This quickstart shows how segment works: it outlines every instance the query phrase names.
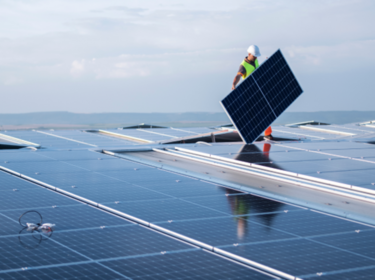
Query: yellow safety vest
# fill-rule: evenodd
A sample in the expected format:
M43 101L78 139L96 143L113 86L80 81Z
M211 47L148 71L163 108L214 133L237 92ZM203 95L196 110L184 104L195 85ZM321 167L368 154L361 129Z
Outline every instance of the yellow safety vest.
M255 69L259 67L258 59L256 59L254 63L256 67L255 67L252 65L248 63L244 60L242 61L244 62L241 63L242 67L243 65L246 71L246 74L241 76L244 78L242 79L244 79L252 73Z

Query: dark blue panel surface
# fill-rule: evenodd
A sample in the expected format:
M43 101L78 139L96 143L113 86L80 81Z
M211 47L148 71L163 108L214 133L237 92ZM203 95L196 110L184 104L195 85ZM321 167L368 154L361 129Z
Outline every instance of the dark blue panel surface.
M264 162L272 161L277 163L282 162L305 161L310 161L335 160L342 158L322 154L307 152L272 152L272 148L269 149L267 149L267 152L253 153L245 153L230 155L224 155L224 157L243 161L251 163Z
M43 173L30 176L31 177L48 184L52 185L56 187L63 188L69 190L73 186L79 187L82 185L96 185L103 186L107 184L116 184L122 181L97 173L88 171L86 172L78 172L68 173L70 172L63 173L47 174Z
M83 131L71 130L68 131L64 130L59 130L51 132L50 131L51 134L68 138L74 140L96 145L101 146L121 146L130 145L134 144L134 142L126 140L127 139L116 138L108 136L103 135L99 133L91 133Z
M189 181L197 181L192 179L182 176L161 170L154 168L156 169L151 169L129 170L105 171L99 172L111 177L120 179L130 183L133 183L139 185L144 185L143 183L153 184L157 181L165 181L174 182L178 180L182 182Z
M11 219L0 212L0 225L1 223L0 232L0 236L13 235L17 234L22 228L16 221L18 220L18 218L22 212L20 212L16 220L12 219Z
M144 200L157 199L170 198L170 196L157 192L143 188L135 186L130 185L126 183L119 181L118 184L86 185L80 185L74 188L65 188L70 192L94 201L100 203L120 201L120 202L131 201L140 201Z
M348 252L303 239L295 240L249 245L242 245L230 247L226 247L225 250L282 271L297 276L299 276L324 272L375 265L375 260L370 260L364 257L358 256Z
M74 166L73 166L68 163L63 162L59 161L47 161L45 162L32 162L34 163L26 162L21 162L9 163L2 165L5 167L22 174L27 175L33 175L37 173L40 174L63 173L68 172L81 172L89 170Z
M199 205L220 211L227 214L234 215L247 215L264 213L271 212L278 212L288 210L300 210L301 208L296 207L268 199L252 195L244 195L226 196L222 196L208 197L197 197L185 198L185 200L195 203Z
M342 150L324 150L325 153L335 154L338 155L355 158L362 159L374 160L375 154L375 149L346 149Z
M372 228L371 230L355 230L357 231L352 230L351 232L344 234L314 238L314 240L336 247L357 253L357 254L375 259L375 229Z
M272 214L259 216L250 216L249 220L280 230L299 236L311 236L336 233L347 232L364 229L369 229L370 227L334 217L310 211L289 211L273 216ZM270 219L265 218L270 215Z
M8 237L4 238L0 238L0 246L1 250L0 259L0 270L15 269L19 269L23 267L28 267L48 265L77 262L78 261L86 261L88 259L53 241L53 239L43 241L39 244L37 239L30 233L24 233L17 236Z
M227 215L227 214L214 210L209 209L190 203L177 199L167 199L163 200L145 201L143 203L135 202L125 202L120 204L110 205L109 206L115 209L134 216L145 220L149 222L164 222L170 220L176 220L193 219L202 218L223 216Z
M351 185L360 186L365 187L371 189L375 188L375 169L361 170L356 170L344 169L343 171L337 172L325 172L318 174L314 174L314 177L330 180Z
M151 169L151 167L136 163L125 160L114 158L115 159L109 161L107 160L104 161L95 159L93 160L79 160L69 161L68 163L75 166L83 168L88 170L100 172L103 171L124 170L144 169Z
M272 161L272 158L270 157L270 163L261 164L263 165L272 167L297 173L308 174L322 174L326 172L344 171L359 170L368 170L372 174L375 169L375 164L358 161L348 159L328 160L322 160L306 161L284 162Z
M303 92L289 67L280 50L278 50L247 78L234 90L226 97L221 101L224 108L246 143L252 143L290 104Z
M88 148L91 146L84 144L75 142L45 134L34 131L7 131L6 134L15 137L38 144L45 148L51 147L62 148Z
M1 191L0 196L0 210L21 209L44 207L60 206L65 205L79 205L80 203L72 199L65 197L64 196L44 188L38 189L23 190L13 191Z
M176 144L176 147L178 147L190 150L201 153L204 153L210 155L230 155L242 153L261 153L265 144L261 143L261 144L256 143L247 145L242 143L209 143L213 146L202 145L196 144L190 145L192 144ZM299 151L297 150L288 148L276 145L271 143L266 143L271 147L270 152L285 152L286 150L291 151Z
M10 174L0 171L0 191L7 191L29 189L33 189L37 188L39 189L40 187L34 184L21 179L20 178ZM1 202L1 197L0 200Z
M231 245L241 243L247 243L251 242L253 243L285 239L294 239L296 236L260 225L254 224L249 222L247 217L240 218L228 217L223 218L213 218L209 219L177 222L166 223L159 225L161 226L178 233L208 244L214 246ZM270 217L265 217L266 219Z
M47 158L52 159L63 161L72 160L72 161L77 160L99 160L114 159L113 157L105 154L100 153L87 150L65 150L63 151L38 151L38 154Z
M341 141L316 141L312 142L308 141L309 142L301 143L288 143L288 146L292 148L303 149L315 151L319 151L326 152L326 150L335 150L356 149L375 149L375 145L368 144L364 143L353 142ZM295 131L294 128L293 131ZM310 133L310 131L307 132Z
M60 266L48 268L36 269L30 269L22 271L3 273L0 272L0 280L41 280L45 279L64 280L90 280L94 279L96 280L103 279L107 280L124 279L118 274L97 263L87 263L89 264L84 264L64 266Z
M89 206L83 204L79 206L48 208L36 210L42 215L44 223L51 223L56 225L55 232L63 230L73 229L94 228L96 227L122 225L133 225L133 224L123 219ZM17 221L24 211L7 211L2 213L4 215L12 219ZM36 216L31 214L27 214L23 217L26 222L31 222L36 223L40 221L31 219ZM10 233L15 235L15 232Z
M226 260L206 252L200 251L193 252L178 253L172 254L167 254L159 256L154 256L106 262L103 262L105 265L132 279L154 280L155 279L205 279L209 280L224 279L246 279L257 280L276 279L251 269Z
M327 280L362 280L375 279L375 267L370 268L366 267L362 267L361 269L360 267L352 270L348 269L347 271L346 269L332 273L323 273L321 276L316 274L305 277L303 278L306 279Z
M280 50L279 50L268 59L253 73L253 77L256 82L275 113L278 116L303 92L287 63Z
M96 260L115 257L134 256L142 254L157 253L166 252L174 250L191 249L192 247L183 243L139 226L131 226L127 227L117 227L92 230L65 232L62 233L54 232L53 239L67 246L88 257Z
M23 151L17 150L15 151L11 151L3 152L5 151L0 151L0 165L7 167L3 165L4 163L23 162L32 162L49 161L53 161L53 159L44 157L39 155L40 153L33 151L29 151L31 150Z
M226 193L226 188L211 184L200 181L182 181L178 182L174 181L166 182L154 182L154 184L149 183L145 184L145 183L138 184L148 189L153 190L169 195L180 198L187 197L205 196L220 195L224 196ZM236 191L230 191L231 194L240 193Z

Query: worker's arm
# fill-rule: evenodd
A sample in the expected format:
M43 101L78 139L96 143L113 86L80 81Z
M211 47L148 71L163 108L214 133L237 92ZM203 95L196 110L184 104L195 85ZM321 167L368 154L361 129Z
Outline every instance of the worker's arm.
M234 79L233 82L232 86L232 90L233 90L237 87L236 86L240 80L242 75L241 73L237 73L237 74Z

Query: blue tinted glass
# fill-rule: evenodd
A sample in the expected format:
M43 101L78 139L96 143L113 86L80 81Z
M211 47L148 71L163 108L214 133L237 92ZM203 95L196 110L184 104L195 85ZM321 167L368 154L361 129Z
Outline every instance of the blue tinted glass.
M21 179L13 175L3 172L0 171L0 191L9 191L25 189L35 189L35 188L39 189L40 187L36 185ZM1 202L1 197L0 200Z
M23 131L19 132L13 131L9 131L5 134L15 137L38 144L45 148L55 147L58 148L88 148L91 146L84 144L75 142L42 133L34 131Z
M23 213L21 212L19 212L18 217L14 220L15 219L11 219L6 215L0 212L0 224L2 225L0 228L0 236L13 235L17 235L18 233L22 228L18 223L17 221L19 216ZM1 280L1 276L0 274L0 278Z
M138 258L134 258L107 262L102 262L107 266L132 279L210 279L214 280L219 279L245 279L258 280L274 279L273 277L267 276L251 269L226 260L209 253L201 251L188 252Z
M239 243L261 243L266 241L290 239L296 238L293 235L260 225L250 223L247 217L225 217L223 218L215 218L199 220L186 221L166 223L162 224L161 226L178 233L208 244L215 246L231 245Z
M314 238L313 240L335 247L353 252L357 254L371 258L375 259L375 245L374 241L375 235L375 228L365 229L362 227L357 227L357 230L351 230L350 232L332 236L326 236Z
M346 232L364 229L368 229L370 227L334 217L310 211L287 211L277 215L269 214L258 216L250 216L249 220L263 225L272 227L272 228L300 236L313 236L325 234L329 234Z
M361 267L366 266L373 265L374 261L342 250L326 246L309 240L301 239L280 241L258 244L242 245L227 247L225 249L230 252L263 264L282 271L297 276L301 276L310 274L314 274L318 276L317 273L324 272Z
M334 272L323 273L319 273L320 277L316 279L325 280L338 280L336 279L345 280L351 280L353 279L360 280L375 279L375 268L363 267L357 267L359 268L351 269L345 269ZM306 277L303 278L305 279L315 279L318 275L316 274L314 275L310 275Z
M270 166L276 168L293 172L312 175L319 174L318 177L323 177L326 172L328 174L332 172L334 173L340 171L363 170L368 170L369 174L372 174L371 170L375 170L375 165L371 163L356 161L348 159L333 159L309 161L282 162L276 161L272 161L271 156L269 163L271 163L275 166ZM326 176L331 176L330 174Z
M152 190L168 195L179 198L186 197L208 196L217 195L223 195L227 193L228 189L215 185L199 181L178 181L180 182L172 181L165 181L161 182L157 182L143 183L139 184L139 185L151 190ZM231 194L236 193L240 193L235 191L230 191Z
M363 186L367 188L375 188L375 179L374 175L375 173L375 169L361 170L351 170L351 164L345 169L341 169L344 171L336 172L325 172L318 174L314 174L314 177L330 180L356 186ZM354 167L357 165L355 163Z
M23 209L32 210L32 208L45 207L59 206L68 205L76 205L81 204L74 200L44 188L39 188L41 189L36 189L12 191L1 191L0 196L0 210Z
M59 188L68 189L70 190L72 186L79 187L83 185L98 185L100 186L113 183L114 184L119 183L118 179L111 178L107 176L98 173L87 171L87 172L59 173L51 174L43 173L31 175L29 176L35 179Z
M114 202L138 201L154 199L161 199L170 198L170 196L162 193L139 187L135 186L119 181L117 184L113 184L87 185L82 184L73 188L64 188L68 191L77 195L81 196L99 203Z
M86 205L81 204L80 206L62 207L36 209L42 215L44 223L51 223L56 225L55 232L71 229L96 228L106 226L133 225L131 223L108 213ZM18 211L9 211L3 212L3 215L17 221L19 218L25 211L16 210ZM39 223L36 219L36 215L30 214L26 214L22 217L22 221L33 223ZM18 224L18 230L20 230L20 226ZM18 232L13 232L14 234Z
M335 149L337 150L324 150L325 153L333 154L342 156L368 160L373 161L375 160L375 149L347 149L339 150Z
M32 175L36 173L40 174L44 173L48 174L53 173L78 172L87 171L85 169L70 165L71 164L59 161L47 161L43 162L32 162L34 163L26 162L20 162L10 163L6 164L6 168L7 168L25 175Z
M250 195L242 195L226 196L222 196L204 197L193 197L185 198L185 200L212 209L228 214L233 215L248 215L264 213L285 211L286 210L300 210L300 208L296 207L286 204L264 198L256 196ZM230 194L229 189L226 194Z
M143 254L156 253L166 252L175 250L192 249L192 247L183 243L139 226L130 226L128 227L116 227L93 230L78 231L64 232L60 233L56 231L53 236L53 239L90 258L96 260L117 257L134 256Z
M145 201L141 203L139 202L126 202L119 204L110 204L109 206L115 209L126 213L145 220L149 222L164 222L170 220L177 220L192 219L223 216L227 215L227 214L214 210L208 209L192 203L187 202L177 199L166 199L164 200L155 200Z
M174 182L179 179L181 182L190 181L197 181L192 179L182 176L154 168L154 169L127 170L109 171L102 171L101 173L112 178L116 178L130 183L139 184L153 184L157 181Z
M140 164L133 162L128 161L114 158L113 160L96 160L98 159L90 160L79 160L69 161L68 163L72 165L86 169L92 171L98 171L96 172L104 171L125 170L131 169L129 170L140 169L148 169L152 168L141 164Z
M24 231L16 236L0 238L0 248L2 248L0 258L0 270L17 269L28 267L34 267L46 265L50 265L67 263L71 263L79 261L87 261L88 259L53 241L53 239L40 241L39 236L35 232L34 234ZM3 274L0 273L1 278ZM52 237L54 238L55 234Z
M0 273L0 279L25 280L50 279L60 280L99 279L105 279L110 280L121 279L121 276L114 272L108 269L102 265L95 263L89 263L85 264L80 264L65 266L67 265L38 269L33 269L21 271L4 273Z
M60 160L60 161L73 160L71 161L78 160L87 160L91 159L94 160L98 160L113 159L113 157L108 155L96 152L85 150L66 150L64 151L39 151L37 152L39 155L49 159Z
M27 150L28 151L24 151L16 150L18 151L0 152L0 165L2 165L5 167L7 166L3 164L18 162L32 162L49 161L53 161L53 159L40 156L38 152Z

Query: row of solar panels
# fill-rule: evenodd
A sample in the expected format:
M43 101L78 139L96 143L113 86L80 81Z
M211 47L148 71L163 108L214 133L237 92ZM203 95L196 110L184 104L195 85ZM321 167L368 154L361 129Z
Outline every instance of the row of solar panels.
M19 165L13 165L13 170L72 194L82 196L110 208L158 225L163 228L271 268L305 279L314 278L323 273L325 279L337 279L343 271L367 275L373 271L371 267L372 249L367 245L375 232L373 228L254 195L245 195L229 189L135 163L117 159L87 151L55 152L38 152L40 173L23 163L22 157L34 157L36 152L6 152L8 161L13 156L13 163L18 158ZM238 265L195 247L161 235L109 214L7 174L2 173L0 218L3 224L0 241L4 252L1 257L0 277L31 276L53 274L58 279L62 269L68 274L90 275L96 271L104 278L122 276L132 278L143 277L173 279L188 275L216 279L240 278L266 279L271 277ZM20 228L16 221L20 213L31 208L42 212L45 220L56 223L58 228L51 239L38 245L36 251L27 247L36 246L25 232L18 233ZM86 267L93 267L92 271L86 271ZM65 163L69 170L62 168Z

